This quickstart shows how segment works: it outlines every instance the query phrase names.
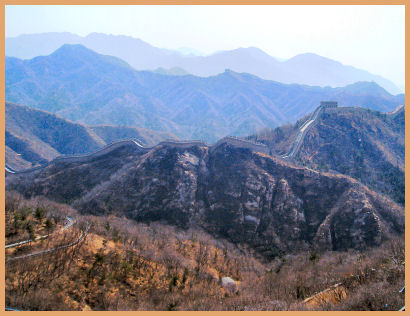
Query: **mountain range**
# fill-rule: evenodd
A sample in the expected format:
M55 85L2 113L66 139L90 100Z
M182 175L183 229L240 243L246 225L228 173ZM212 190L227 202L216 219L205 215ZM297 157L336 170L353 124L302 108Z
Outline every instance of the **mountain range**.
M226 51L219 51L207 56L193 55L194 49L172 50L155 47L139 39L127 36L117 35L108 35L100 33L92 33L84 37L69 33L42 33L38 34L23 35L12 38L6 38L5 46L6 56L28 59L41 55L46 55L50 54L64 44L81 44L101 54L114 56L124 60L137 70L153 70L159 68L181 68L185 71L197 76L212 76L222 73L226 68L238 72L244 72L252 74L264 79L272 80L284 83L295 83L309 85L340 87L360 81L373 81L393 94L401 93L400 89L391 81L382 77L351 66L344 65L339 62L311 53L300 54L286 60L280 60L255 47L242 48ZM186 54L187 50L191 54Z
M203 78L190 75L175 76L154 73L149 71L137 71L124 61L115 57L99 54L81 45L64 45L48 56L42 56L26 60L6 56L6 100L55 113L69 120L90 125L115 125L136 126L163 132L172 133L183 139L202 139L208 142L213 142L226 135L246 136L265 127L274 127L297 120L304 115L313 111L322 100L334 100L345 106L359 106L387 112L404 103L404 95L393 96L374 82L360 82L340 88L320 87L292 84L287 84L261 79L253 75L227 70L219 75Z

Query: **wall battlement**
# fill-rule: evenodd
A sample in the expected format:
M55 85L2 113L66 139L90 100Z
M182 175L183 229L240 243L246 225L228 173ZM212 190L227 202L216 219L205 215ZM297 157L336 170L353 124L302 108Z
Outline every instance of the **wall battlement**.
M158 146L168 146L180 148L188 148L194 146L203 146L208 147L210 146L203 141L201 140L193 140L191 141L165 141L161 142L155 146L148 149L150 149L150 150Z
M223 138L211 146L211 150L213 150L220 145L224 143L226 143L236 147L249 149L256 152L261 152L267 154L269 154L269 148L265 145L256 143L238 138L236 137L228 136Z

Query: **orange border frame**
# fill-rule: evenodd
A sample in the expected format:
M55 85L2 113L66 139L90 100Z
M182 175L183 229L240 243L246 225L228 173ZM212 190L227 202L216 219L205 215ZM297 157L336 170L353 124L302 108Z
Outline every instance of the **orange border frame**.
M0 120L1 131L0 136L0 165L1 171L4 172L5 156L5 54L5 5L127 5L221 5L318 5L405 5L405 15L409 17L410 9L407 0L293 0L178 0L120 0L116 1L112 0L1 0L0 12L2 22L0 26L1 31L0 47L1 57L3 61L0 68L2 88L0 94L1 105ZM4 234L5 228L5 173L1 174L0 206L0 238L2 251L0 251L0 313L5 313L5 238ZM137 313L140 315L152 315L169 312L143 311L139 312L133 311L108 312L102 312L106 315L130 315L130 313ZM203 311L199 312L187 311L180 311L184 314L207 315L241 313L241 315L249 315L256 312L211 312ZM409 187L409 177L410 171L406 167L405 178L405 195L406 201L409 201L410 190ZM405 229L405 242L406 248L405 259L406 263L410 257L408 246L410 242L409 230ZM291 315L298 313L315 313L308 311L294 311L290 312L286 311L272 312L261 311L256 313L272 314L285 313ZM406 79L405 92L410 91L409 68L409 63L407 62L405 68ZM406 31L405 40L406 61L408 60L407 56L410 33ZM405 208L406 217L404 226L409 227L410 223L410 219L408 215L408 202ZM63 315L78 313L74 311L57 311L48 313ZM362 315L372 312L320 312L323 313L341 313L358 314ZM410 140L410 128L406 123L405 132L405 138ZM405 120L409 120L410 113L406 105ZM405 154L405 165L409 165L409 155ZM409 291L407 291L405 298L406 305L409 301ZM405 152L408 153L410 143L406 141ZM405 30L409 31L409 24L406 18L405 25ZM83 313L92 314L101 313L95 311L81 312ZM406 278L407 278L410 267L406 266ZM378 312L384 315L393 312L388 311L384 312Z

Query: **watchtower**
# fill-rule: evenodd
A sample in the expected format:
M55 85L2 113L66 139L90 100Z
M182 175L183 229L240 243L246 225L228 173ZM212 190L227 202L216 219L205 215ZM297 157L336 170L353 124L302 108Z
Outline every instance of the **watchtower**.
M338 105L337 101L321 101L320 104L321 107L328 108L337 108L338 106Z

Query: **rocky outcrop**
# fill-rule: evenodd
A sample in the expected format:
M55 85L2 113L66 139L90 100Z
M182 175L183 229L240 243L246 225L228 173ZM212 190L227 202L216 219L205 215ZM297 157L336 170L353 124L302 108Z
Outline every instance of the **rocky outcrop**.
M135 146L124 146L113 151L85 162L56 162L43 169L29 173L9 175L6 179L8 189L18 190L27 196L44 195L52 199L70 204L84 213L125 215L139 221L162 221L185 228L199 226L216 235L253 248L268 257L311 247L326 249L362 248L378 244L393 234L401 234L404 230L404 209L392 201L370 190L354 179L342 175L321 173L304 167L298 167L286 161L227 142L212 147L202 144L193 144L181 147L168 144L157 146L146 152L137 150Z
M221 284L224 289L229 293L234 293L237 289L237 283L230 277L222 277L221 280Z

